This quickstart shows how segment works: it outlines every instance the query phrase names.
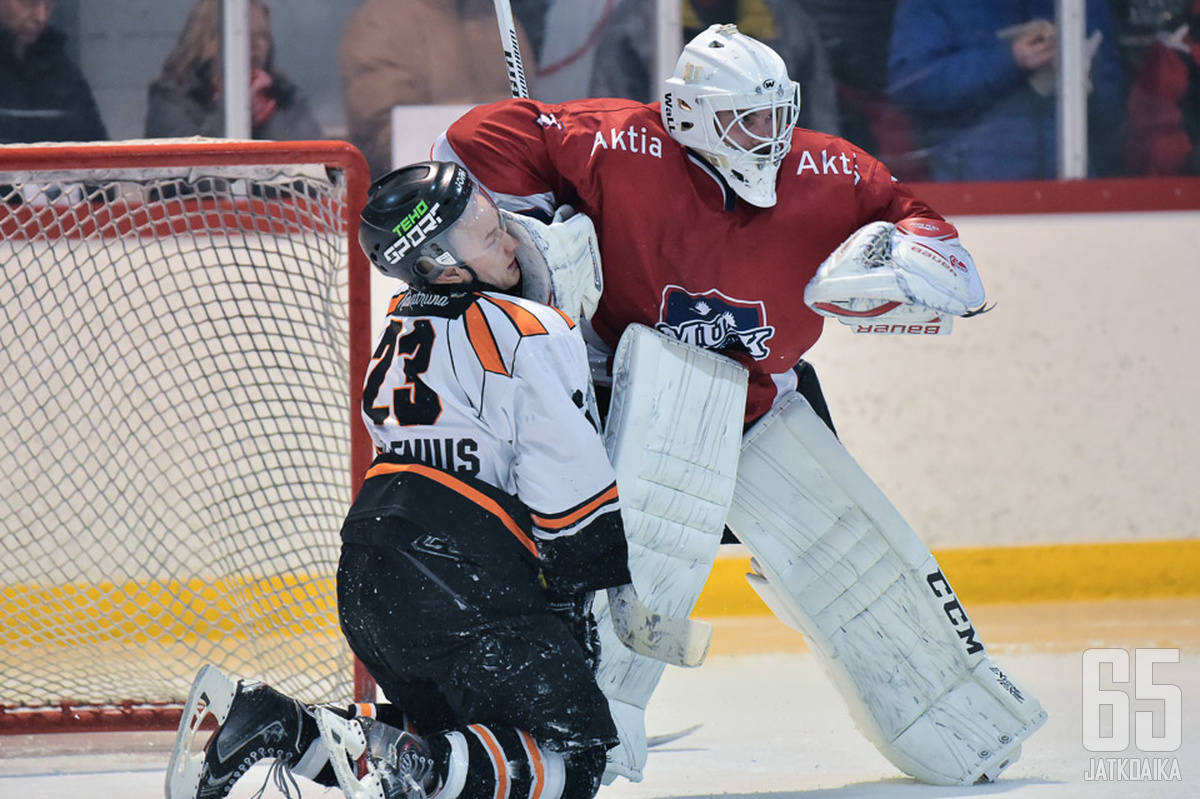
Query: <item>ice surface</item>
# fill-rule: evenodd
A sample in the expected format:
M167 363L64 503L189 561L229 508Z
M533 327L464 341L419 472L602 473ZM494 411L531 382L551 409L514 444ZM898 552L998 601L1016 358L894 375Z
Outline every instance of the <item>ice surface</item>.
M971 615L995 658L1044 703L1051 720L1026 743L1023 757L996 784L966 788L924 786L900 774L854 728L841 703L798 636L770 618L714 618L714 645L707 664L695 670L668 669L647 713L648 731L653 736L703 724L695 733L652 750L642 784L619 781L602 789L600 799L739 799L752 796L769 799L930 799L1003 796L1007 799L1073 799L1085 797L1200 797L1200 598L974 607ZM148 799L160 797L171 735L140 733L0 737L0 799ZM1082 748L1082 652L1089 647L1179 647L1180 663L1157 666L1154 680L1179 686L1183 699L1183 744L1176 752L1092 754ZM1176 758L1180 782L1087 781L1092 757ZM231 797L246 799L262 787L267 768L260 764L241 780ZM341 796L336 792L302 781L303 798ZM1135 699L1130 709L1162 714L1162 704Z

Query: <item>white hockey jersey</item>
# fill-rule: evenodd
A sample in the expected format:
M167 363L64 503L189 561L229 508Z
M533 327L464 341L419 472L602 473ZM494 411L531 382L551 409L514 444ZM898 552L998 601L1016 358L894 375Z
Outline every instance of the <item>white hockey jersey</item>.
M453 476L477 478L515 497L530 510L535 538L547 540L576 533L602 514L618 511L615 477L596 426L587 410L588 368L582 336L570 319L554 308L496 292L438 293L405 288L395 295L389 307L388 324L379 334L364 384L362 416L378 451L407 462L422 464Z

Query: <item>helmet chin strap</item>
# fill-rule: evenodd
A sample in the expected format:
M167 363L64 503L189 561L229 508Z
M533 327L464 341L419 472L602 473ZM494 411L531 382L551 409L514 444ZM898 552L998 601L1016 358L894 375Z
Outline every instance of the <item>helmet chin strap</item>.
M471 276L471 280L465 282L449 284L443 284L450 286L472 286L481 282L475 270L464 262L458 261L453 267L467 272Z
M464 269L470 274L472 279L465 283L455 284L461 289L473 291L491 291L503 293L512 293L511 291L502 289L494 285L481 280L473 268L462 262L458 268Z
M451 265L445 266L438 272L437 276L439 279L446 269L452 268L462 270L468 273L471 278L469 281L462 281L449 283L445 282L437 282L436 278L425 285L429 288L455 290L459 290L464 287L473 287L481 282L475 270L464 262L455 260L457 261Z
M475 270L467 264L459 262L454 267L465 271L472 277L469 281L449 283L429 283L425 288L441 293L451 293L485 291L489 291L520 296L519 286L507 290L481 280Z

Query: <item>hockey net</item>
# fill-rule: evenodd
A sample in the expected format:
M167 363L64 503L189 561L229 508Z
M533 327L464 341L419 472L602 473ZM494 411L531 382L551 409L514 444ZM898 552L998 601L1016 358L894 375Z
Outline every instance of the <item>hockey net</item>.
M195 671L209 662L238 677L256 677L306 701L348 701L356 691L353 661L338 628L334 587L341 521L371 452L353 408L369 354L369 277L356 243L356 224L369 177L359 152L339 142L282 143L181 140L60 146L0 146L0 520L0 732L173 727Z

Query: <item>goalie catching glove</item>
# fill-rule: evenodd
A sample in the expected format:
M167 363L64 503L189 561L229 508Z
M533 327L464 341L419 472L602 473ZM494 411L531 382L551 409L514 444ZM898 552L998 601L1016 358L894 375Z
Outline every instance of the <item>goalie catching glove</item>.
M873 222L857 230L823 262L805 290L805 302L816 313L837 319L845 324L857 325L866 321L913 324L931 321L945 315L968 317L984 311L985 293L972 258L959 241L956 229L948 223L937 219L913 218L897 223Z
M549 225L533 218L501 210L509 232L518 242L517 258L522 267L523 283L522 293L525 298L559 308L575 321L591 316L597 306L603 286L598 242L594 225L590 217L566 205L558 207Z

